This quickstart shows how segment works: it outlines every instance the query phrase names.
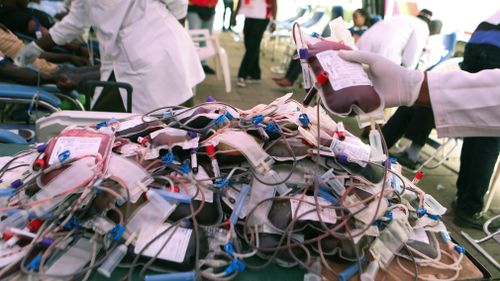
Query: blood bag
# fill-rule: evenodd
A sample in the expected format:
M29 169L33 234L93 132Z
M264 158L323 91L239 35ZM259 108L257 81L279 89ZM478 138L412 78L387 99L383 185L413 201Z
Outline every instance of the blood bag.
M338 50L350 50L350 48L340 43L323 40L309 47L309 63L315 75L323 71L328 72L329 81L323 85L319 92L322 102L328 110L334 114L344 116L356 114L362 114L374 112L383 106L383 102L379 95L374 89L370 79L360 64L345 61L338 56Z
M47 169L53 165L72 159L85 156L95 156L103 161L103 164L107 163L108 157L111 150L114 137L112 131L105 128L98 131L90 128L85 128L69 127L48 142L44 157L45 163L47 163ZM50 180L62 172L63 169L59 169L41 176L42 184L47 184ZM104 167L106 165L101 165L100 167Z
M313 76L317 78L312 90L316 91L320 94L321 100L327 110L334 114L342 116L367 114L381 110L383 107L383 101L379 95L374 89L372 83L367 74L363 69L361 64L345 61L338 56L338 50L352 50L347 40L341 38L337 38L338 42L328 40L321 38L311 38L300 31L300 26L296 24L293 31L295 44L299 47L304 49L307 45L308 61ZM343 27L339 26L334 23L333 26L338 26L334 29L337 34Z

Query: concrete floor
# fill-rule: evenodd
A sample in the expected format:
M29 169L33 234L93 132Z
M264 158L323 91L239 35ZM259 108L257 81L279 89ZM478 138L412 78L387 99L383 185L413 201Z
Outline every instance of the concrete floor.
M232 79L232 89L231 93L225 93L223 82L218 80L215 75L208 75L205 81L197 87L197 92L194 103L204 102L209 95L220 101L226 102L243 109L247 109L259 103L268 103L288 92L294 92L294 99L301 100L304 96L304 90L296 86L291 89L284 89L275 85L271 77L281 76L270 71L271 67L279 64L278 60L271 60L272 52L270 48L263 50L261 57L262 81L258 84L249 85L245 88L237 88L236 79L238 69L244 50L243 41L238 41L239 37L229 33L220 33L221 44L228 54ZM426 175L420 185L426 192L432 195L445 206L449 209L456 192L455 183L458 175L451 170L458 171L460 147L457 147L445 163L451 169L441 166L432 170L424 170ZM461 236L460 231L464 231L477 239L483 237L485 233L472 229L463 229L453 224L453 214L450 210L443 218L452 236L456 240L489 271L493 279L500 280L500 271L482 256ZM489 241L482 244L485 249L500 262L500 244L494 241ZM347 117L344 121L348 130L359 135L360 131L355 120ZM494 213L500 213L500 192L497 192L491 208ZM431 151L426 147L423 151ZM407 177L414 177L408 173Z

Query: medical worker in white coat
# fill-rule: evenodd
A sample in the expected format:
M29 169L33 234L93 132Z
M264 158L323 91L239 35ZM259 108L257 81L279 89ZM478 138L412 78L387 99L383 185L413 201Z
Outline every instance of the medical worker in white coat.
M179 105L193 97L192 88L205 78L194 46L187 32L177 20L185 17L187 13L187 0L73 0L69 14L62 21L55 24L49 31L49 35L28 44L20 53L16 59L17 63L23 65L30 64L45 49L49 49L55 45L63 45L83 33L91 26L95 29L96 35L99 42L101 58L101 80L106 81L114 74L115 81L130 83L133 87L133 99L132 112L137 113L144 113L161 106ZM100 96L95 96L92 101L93 105L99 100ZM122 101L125 107L125 97L122 92Z
M432 107L437 131L439 137L463 137L486 136L500 136L500 82L500 69L489 69L474 73L462 71L438 72L428 72L406 69L396 64L383 56L364 51L340 51L339 56L346 60L368 65L367 71L375 89L383 97L386 107L421 105Z

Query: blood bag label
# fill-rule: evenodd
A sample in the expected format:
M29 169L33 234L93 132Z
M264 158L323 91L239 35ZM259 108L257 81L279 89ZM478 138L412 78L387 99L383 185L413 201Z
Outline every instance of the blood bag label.
M70 151L69 158L73 158L82 156L87 155L97 155L98 153L101 142L101 137L59 137L56 142L51 154L48 164L51 165L57 163L59 160L58 156L62 153L66 151Z
M421 228L416 228L418 229L413 229L409 236L409 240L421 242L426 244L430 244L430 242L427 234L425 230Z
M333 89L337 91L347 87L365 85L371 86L372 84L366 73L360 64L346 61L342 59L338 56L338 51L329 50L318 53L316 56L323 69L328 72L330 78L329 81L331 84Z
M318 197L318 206L315 205L315 200L313 196L304 196L302 199L308 202L312 203L312 205L307 203L296 200L291 199L291 208L293 217L301 216L299 220L306 220L319 221L318 215L316 209L316 208L320 208L321 218L323 222L328 223L335 224L337 220L336 213L335 209L320 207L319 205L331 206L331 203L320 197ZM291 198L300 199L302 197L298 195ZM308 213L302 217L301 215L305 213ZM299 206L300 202L300 207Z
M167 230L170 226L170 224L166 223L158 227L146 227L142 229L137 240L134 252L135 254L139 254L147 244L154 239L154 242L142 252L142 255L152 257L156 256L159 250L163 247L162 251L158 254L158 258L161 259L179 263L183 262L186 254L192 232L193 230L179 227L177 229L173 227L155 240L156 237Z

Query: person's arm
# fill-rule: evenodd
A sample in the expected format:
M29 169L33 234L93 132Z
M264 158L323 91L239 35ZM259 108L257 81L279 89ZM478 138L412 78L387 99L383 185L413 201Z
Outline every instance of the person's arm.
M67 62L71 63L76 66L82 66L89 65L89 61L81 57L76 56L68 54L59 53L47 52L43 52L39 57L53 63L63 63Z
M23 67L19 67L15 65L11 62L7 62L3 57L2 59L2 63L0 63L0 77L4 80L10 81L16 83L24 84L29 85L37 85L39 76L38 72L28 68ZM40 73L40 84L52 84L56 83L56 79L53 76Z
M271 7L272 19L275 20L277 19L277 10L278 12L277 0L271 0Z
M418 96L415 102L416 105L431 107L432 107L430 98L429 94L428 79L428 73L426 72L424 72L424 78L422 82Z
M68 14L64 17L62 21L56 23L49 31L49 36L45 36L35 42L43 49L48 50L55 45L51 44L50 48L46 48L45 44L50 43L54 43L58 45L64 45L68 43L75 38L83 34L90 27L89 16L89 8L88 4L86 0L76 0L72 1L70 10ZM48 37L51 39L46 39Z
M243 0L238 0L237 6L233 13L232 12L230 23L231 26L236 26L237 22L236 21L236 17L238 14L241 7L241 1Z
M376 91L385 102L386 107L399 106L411 106L415 104L430 106L433 110L436 127L440 137L500 136L500 82L500 69L484 70L477 73L470 73L463 71L437 72L425 72L406 69L379 55L363 51L340 51L339 56L346 60L368 65L367 71Z
M62 21L55 24L50 30L48 34L37 40L32 42L24 47L18 54L15 60L17 65L25 66L32 63L35 59L39 57L44 50L49 50L56 45L64 45L76 37L84 33L89 26L89 15L88 6L85 0L74 0L72 3L70 12Z

